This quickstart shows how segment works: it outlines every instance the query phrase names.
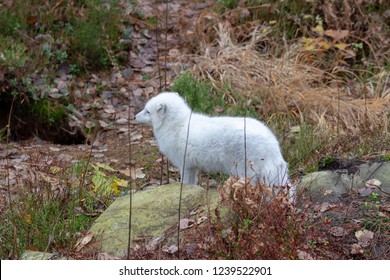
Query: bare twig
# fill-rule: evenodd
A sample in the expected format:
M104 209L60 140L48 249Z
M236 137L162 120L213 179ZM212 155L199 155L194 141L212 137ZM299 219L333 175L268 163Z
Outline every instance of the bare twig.
M55 222L53 226L50 234L49 235L49 239L46 246L42 256L42 260L44 260L45 256L46 252L47 253L50 246L53 243L54 239L54 235L56 227L60 218L61 217L64 210L66 206L64 203L59 214L56 218Z
M156 42L156 47L157 63L158 71L159 89L159 93L162 89L162 83L161 70L160 59L159 40L159 30L158 23L157 21L156 28L156 34L155 38ZM163 173L164 161L164 157L162 153L161 155L160 174L160 185L162 185L163 181ZM168 177L169 179L169 175L168 173Z
M9 145L11 130L11 120L13 109L14 103L17 95L16 94L13 98L10 109L8 117L7 129L6 138L6 154L5 158L6 160L6 164L7 180L6 178L7 184L7 188L9 203L10 210L12 211L11 195L10 184L9 164Z
M6 141L6 153L5 157L6 161L6 172L7 176L6 180L7 182L8 202L9 208L12 213L13 210L11 198L10 182L9 159L9 145L11 130L11 118L13 110L13 106L16 98L16 94L12 101L9 113L7 126ZM15 258L16 254L17 241L16 238L16 228L14 225L14 235L12 251L12 258Z

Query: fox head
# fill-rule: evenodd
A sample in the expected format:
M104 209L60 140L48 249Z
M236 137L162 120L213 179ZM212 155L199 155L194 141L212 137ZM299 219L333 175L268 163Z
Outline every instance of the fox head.
M147 102L144 109L136 115L136 121L139 123L149 125L153 127L153 129L157 129L162 126L165 119L169 119L169 123L172 124L178 121L182 118L187 116L186 112L190 112L190 109L183 99L177 93L173 92L163 92L154 97Z

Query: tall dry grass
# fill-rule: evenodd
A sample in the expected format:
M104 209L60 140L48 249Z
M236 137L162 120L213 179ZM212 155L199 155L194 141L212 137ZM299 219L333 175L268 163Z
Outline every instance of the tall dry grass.
M229 27L223 24L219 24L217 30L218 37L217 44L205 43L200 45L200 54L195 58L196 64L192 67L192 72L199 77L210 81L218 89L223 89L228 85L234 92L226 91L224 99L234 103L237 95L243 96L250 101L254 99L261 100L261 112L268 116L277 115L293 116L298 119L307 120L326 128L337 127L343 131L358 133L362 129L366 130L379 125L387 131L389 126L388 121L390 105L390 90L386 85L390 76L386 71L374 78L375 82L359 83L358 78L356 82L361 90L361 95L351 94L350 85L331 72L326 71L305 62L305 55L299 47L299 44L291 45L285 44L285 50L278 58L270 52L265 53L259 50L258 46L263 42L267 42L267 31L257 27L253 28L251 38L244 44L237 44L231 39ZM334 69L331 71L348 71L344 69Z

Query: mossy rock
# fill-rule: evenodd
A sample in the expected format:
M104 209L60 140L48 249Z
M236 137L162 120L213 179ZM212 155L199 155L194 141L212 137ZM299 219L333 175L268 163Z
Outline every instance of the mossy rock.
M26 250L22 255L20 259L23 260L64 260L68 259L62 256L51 253L46 252L48 253L38 251Z
M382 183L381 190L377 189L373 190L380 195L386 193L390 193L390 162L374 162L372 163L365 163L348 170L346 169L341 169L333 171L324 171L314 172L303 177L299 186L303 189L316 201L328 201L337 202L342 195L351 191L356 190L365 186L365 182L370 179L377 179ZM326 191L331 194L324 196Z
M157 238L163 236L166 231L176 225L178 220L178 214L180 190L180 184L176 183L156 187L133 194L132 207L132 221L131 226L132 246L136 245L134 241L145 238ZM127 252L129 229L129 213L130 197L127 195L117 199L108 208L92 225L91 230L100 242L101 246L101 251L112 254L118 257L124 257ZM182 194L181 217L185 217L194 206L203 205L209 205L212 209L216 207L219 197L218 192L214 189L210 189L208 192L200 186L184 185Z

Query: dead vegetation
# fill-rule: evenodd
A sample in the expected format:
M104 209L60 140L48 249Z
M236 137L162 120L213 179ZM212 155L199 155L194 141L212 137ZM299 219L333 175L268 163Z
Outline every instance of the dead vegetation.
M363 197L356 193L346 196L339 203L320 202L312 202L304 194L300 194L295 204L282 195L273 196L265 186L253 186L247 183L242 179L230 178L218 188L221 200L219 205L215 208L197 208L187 217L182 219L180 223L186 222L187 227L181 227L183 239L179 249L176 245L144 246L139 246L132 250L131 259L244 259L275 259L279 260L298 259L310 260L315 259L389 259L390 249L388 245L390 241L388 211L388 198L368 197ZM174 228L167 231L165 238L176 232ZM198 223L200 217L203 217L202 222ZM226 216L226 208L230 211ZM188 226L188 220L193 222Z
M210 80L217 89L226 88L227 84L232 92L226 92L225 100L234 102L238 94L244 96L249 104L254 100L260 100L259 109L264 116L290 116L300 120L308 120L322 127L331 129L337 127L357 133L363 129L380 126L386 129L388 125L389 98L388 89L381 91L371 87L363 85L359 96L354 96L349 93L349 88L342 80L327 72L309 64L305 64L300 61L302 55L299 50L299 45L291 45L281 57L276 57L271 54L262 54L256 48L266 37L266 32L258 28L253 30L250 40L244 44L234 44L226 25L218 24L218 44L214 46L203 46L201 55L196 58L197 63L193 67L193 72L202 79ZM381 77L386 78L383 72Z

